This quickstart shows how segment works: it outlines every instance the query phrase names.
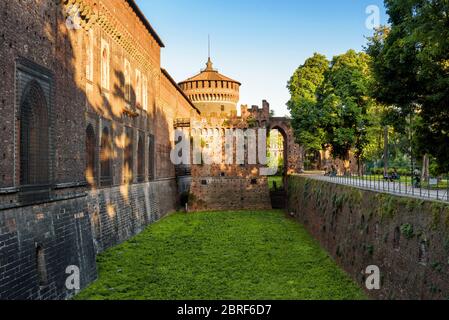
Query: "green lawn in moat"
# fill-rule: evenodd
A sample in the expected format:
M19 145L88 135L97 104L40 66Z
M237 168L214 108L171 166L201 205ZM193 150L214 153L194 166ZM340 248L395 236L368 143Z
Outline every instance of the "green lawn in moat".
M147 228L144 232L121 245L106 251L98 257L99 280L78 295L75 299L139 300L143 299L156 300L231 300L276 299L292 300L303 299L366 299L365 294L335 263L299 223L286 217L284 213L279 211L243 211L234 212L177 213L169 216Z

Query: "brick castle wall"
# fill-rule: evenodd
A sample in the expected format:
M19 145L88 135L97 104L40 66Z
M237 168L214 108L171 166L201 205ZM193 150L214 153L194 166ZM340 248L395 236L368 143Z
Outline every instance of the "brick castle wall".
M177 207L177 185L175 179L168 179L155 182L131 185L128 187L118 187L96 191L91 191L87 199L88 212L91 220L93 241L95 244L95 252L100 253L109 248L121 243L138 234L147 226L157 221L163 217L168 213L176 211Z
M84 288L97 278L96 255L111 247L119 244L138 234L148 225L162 218L168 213L176 210L176 200L177 188L175 179L156 182L132 185L128 188L118 187L83 193L74 198L36 206L31 206L0 211L0 299L18 300L55 299L68 299L76 293L64 287L67 277L66 268L73 265L80 269L81 287ZM40 285L36 267L36 247L44 247L47 281L45 285Z
M175 172L169 153L174 143L173 120L178 117L192 117L198 112L161 69L160 63L161 41L130 0L105 1L101 0L85 0L63 1L44 0L40 1L1 1L0 6L1 21L0 26L0 94L0 194L0 299L63 299L71 297L75 292L66 290L66 268L71 265L79 266L81 274L81 288L85 287L97 277L95 258L97 254L132 237L149 225L177 208L178 196ZM51 174L48 195L45 199L29 199L25 201L21 197L20 106L25 86L34 79L45 89L48 110L50 146L47 154ZM111 182L103 185L100 176L101 143L102 131L106 127L110 130L112 145L108 156L111 163ZM93 129L95 138L93 178L87 175L86 129L90 124ZM76 5L82 11L80 27L76 27L66 18L70 5ZM125 134L131 132L133 162L131 168L125 168ZM102 78L102 54L105 47L109 48L107 85ZM138 137L143 137L143 158L138 158ZM143 162L143 177L137 175L139 161ZM143 79L147 79L146 102L144 104ZM19 68L22 63L28 67L24 73ZM151 137L154 137L154 150L150 148ZM130 71L129 80L125 79L126 70ZM46 279L42 282L42 273Z
M87 197L81 194L78 198L35 206L0 211L0 299L4 300L51 299L64 299L74 294L67 291L65 284L66 280L69 275L65 273L67 267L74 265L80 267L81 285L85 287L96 278L97 274L94 248L92 238L90 218L87 208ZM40 283L37 264L37 247L42 247L44 251L47 279L45 285Z

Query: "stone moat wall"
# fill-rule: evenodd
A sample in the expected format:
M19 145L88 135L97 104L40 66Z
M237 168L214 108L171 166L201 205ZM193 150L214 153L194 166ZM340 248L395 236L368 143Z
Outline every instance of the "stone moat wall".
M378 193L311 179L300 176L291 176L289 182L288 210L299 222L303 223L308 230L343 268L365 289L366 276L365 271L368 266L375 265L379 267L381 272L381 290L366 291L374 299L449 299L449 208L447 204Z
M223 210L267 210L272 209L271 204L267 178L221 177L193 177L191 184L188 208L190 211Z

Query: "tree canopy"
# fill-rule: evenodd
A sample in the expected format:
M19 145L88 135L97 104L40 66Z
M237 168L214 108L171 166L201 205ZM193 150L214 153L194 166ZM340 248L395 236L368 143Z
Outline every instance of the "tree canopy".
M317 151L322 150L325 143L324 132L321 126L322 116L322 111L317 104L318 92L324 82L325 74L329 68L329 62L324 55L315 53L312 57L306 60L304 64L299 67L295 72L288 83L288 88L291 95L291 99L287 104L292 116L292 125L295 130L296 140L308 149Z
M427 155L436 160L440 172L449 172L449 158L447 154L449 143L449 0L384 0L389 17L389 25L377 29L369 40L364 54L351 50L328 61L325 56L316 53L297 69L288 84L291 96L288 106L291 112L297 141L309 150L321 150L330 147L335 157L346 159L350 150L354 151L357 158L362 159L380 154L382 134L386 137L390 134L401 147L396 149L404 150L407 143L413 147L409 156L416 157ZM384 155L388 152L385 146Z
M310 150L322 150L326 147L330 147L335 157L347 159L350 150L354 149L357 157L362 158L364 148L367 144L367 129L370 121L369 112L372 105L372 100L369 95L370 81L369 56L364 53L358 53L350 49L347 53L337 56L330 62L322 55L317 53L298 68L288 84L291 96L288 106L293 116L293 124L298 142Z
M392 124L398 127L404 126L404 119L409 115L414 115L416 119L414 126L414 146L420 154L429 153L435 157L442 171L449 171L449 160L447 154L447 148L449 144L449 14L449 1L437 0L386 0L385 3L390 20L390 26L379 29L369 41L367 49L367 53L372 57L372 65L375 82L373 89L373 95L377 100L390 106Z
M362 158L364 149L367 144L367 131L370 121L368 113L372 104L372 100L369 94L370 79L369 58L365 53L358 53L351 49L347 53L334 57L329 70L326 75L322 90L318 100L318 105L323 109L325 114L324 129L326 133L326 141L331 147L334 156L346 159L350 150L354 149L357 158Z

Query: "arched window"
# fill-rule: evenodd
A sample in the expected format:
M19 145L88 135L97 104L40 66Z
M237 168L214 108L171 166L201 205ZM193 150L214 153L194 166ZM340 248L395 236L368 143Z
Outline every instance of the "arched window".
M131 101L131 70L129 62L126 59L125 62L125 99L129 104Z
M142 89L141 74L139 70L136 70L136 105L140 107L142 107L142 97L141 92L142 94Z
M20 106L20 182L22 186L33 185L46 185L50 183L49 170L49 119L47 103L45 96L41 87L37 81L32 81L26 88Z
M145 156L144 141L144 137L140 134L139 140L138 142L137 161L138 172L137 174L138 182L144 182L145 180Z
M101 150L100 154L101 160L101 185L108 186L112 185L112 159L113 153L111 136L108 128L106 127L102 130L101 143Z
M92 225L93 235L96 240L99 240L101 237L101 219L99 214L96 210L92 216Z
M39 285L42 286L46 286L48 283L48 279L46 266L45 255L43 248L39 245L36 249L36 266L38 278Z
M125 140L124 161L124 168L123 166L125 183L132 183L133 179L133 164L134 166L133 159L133 139L132 128L127 127L126 130Z
M109 89L109 60L110 62L109 45L104 41L102 42L101 65L101 70L102 68L101 77L101 84L104 89Z
M150 135L149 138L149 148L148 152L149 156L149 171L148 169L149 175L149 180L152 181L155 179L155 140L154 135Z
M142 101L143 109L146 111L148 111L148 81L146 76L143 76L142 87Z
M87 80L92 81L93 81L93 45L94 41L93 32L94 31L90 30L87 37L86 42L86 76Z
M87 182L91 185L95 185L96 169L96 143L95 132L92 125L90 123L86 130L86 178Z

